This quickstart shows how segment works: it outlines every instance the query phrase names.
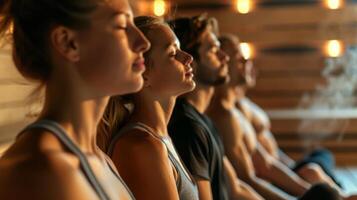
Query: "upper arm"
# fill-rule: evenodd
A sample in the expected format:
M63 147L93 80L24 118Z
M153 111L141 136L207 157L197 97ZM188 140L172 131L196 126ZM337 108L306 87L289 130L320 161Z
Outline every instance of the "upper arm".
M199 180L198 179L197 184L199 192L199 199L202 200L211 200L213 199L212 194L211 185L209 181L205 180L201 180L203 179Z
M238 179L237 174L234 169L232 165L228 159L229 158L225 157L223 159L223 163L224 171L226 175L230 192L231 196L233 196L233 194L237 192L238 194L241 190L241 189L237 183Z
M261 134L257 135L257 138L259 142L266 150L269 154L278 159L279 157L279 148L277 142L274 137L270 131L271 130L265 129Z
M263 176L267 173L269 173L270 169L274 163L274 159L273 158L264 148L264 147L259 144L258 142L256 150L253 154L252 156L255 169L257 174L261 176Z
M237 173L245 180L250 178L255 175L254 170L254 165L253 167L251 156L243 139L243 130L240 123L237 118L227 111L225 111L224 114L219 117L216 116L214 120L215 124L223 138L226 154L229 159L229 161L234 168Z
M163 143L160 141L150 136L145 137L136 137L133 142L131 139L118 140L115 146L112 157L113 161L122 177L133 193L136 199L179 199L173 169L168 157L168 153Z
M228 152L235 148L237 146L238 146L243 137L243 130L241 126L241 123L232 115L234 114L229 111L221 108L219 111L219 115L212 114L210 116L212 119L220 134L225 147L225 150Z

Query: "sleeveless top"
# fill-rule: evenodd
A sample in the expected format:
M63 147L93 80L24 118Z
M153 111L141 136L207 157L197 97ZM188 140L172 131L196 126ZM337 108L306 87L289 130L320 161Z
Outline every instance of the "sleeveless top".
M39 128L47 130L58 138L60 142L61 142L74 154L79 158L80 164L81 169L87 180L94 190L98 196L100 200L109 200L110 198L101 185L95 175L85 155L73 142L68 136L66 132L61 125L53 121L49 120L41 120L29 125L22 131L20 133L17 137L21 135L26 131L30 129ZM135 199L133 195L122 179L116 171L112 168L110 164L107 163L110 169L118 179L127 191L130 196L133 200Z
M165 137L161 137L155 134L153 129L142 123L139 122L135 123L129 124L123 128L116 134L112 138L108 147L108 151L107 152L109 156L112 156L113 151L117 140L123 135L123 133L131 129L138 129L145 132L158 139L164 144L168 152L168 159L170 160L171 164L175 169L177 173L176 185L180 200L199 200L197 185L193 182L193 178L188 174L188 172L178 159L180 159L173 145L169 136Z

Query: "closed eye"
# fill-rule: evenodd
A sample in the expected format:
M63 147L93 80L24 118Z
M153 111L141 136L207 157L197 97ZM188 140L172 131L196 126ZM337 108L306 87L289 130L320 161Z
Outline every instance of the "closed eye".
M178 54L177 53L176 49L173 48L172 47L170 51L169 49L169 55L170 57L174 57Z
M115 27L113 28L121 30L126 30L124 31L128 30L128 27L127 26L119 25L115 25Z

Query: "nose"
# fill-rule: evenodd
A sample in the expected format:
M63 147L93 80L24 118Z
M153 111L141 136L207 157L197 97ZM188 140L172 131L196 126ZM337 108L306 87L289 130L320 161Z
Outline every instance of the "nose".
M151 46L151 43L149 41L139 29L135 26L134 25L134 29L133 38L134 38L133 47L134 52L141 53L143 53L149 50Z
M193 57L188 53L184 51L180 50L182 51L180 51L182 56L181 57L181 61L185 66L189 66L193 61Z
M254 66L254 64L251 59L249 59L247 60L245 66L246 64L246 70L251 74L255 76L257 72L257 71Z
M192 56L188 53L187 53L184 51L183 51L185 59L185 60L184 64L188 66L189 65L193 62L193 56Z
M227 53L226 53L221 49L220 48L218 52L218 56L220 60L221 61L223 62L221 63L227 63L230 59L230 58Z

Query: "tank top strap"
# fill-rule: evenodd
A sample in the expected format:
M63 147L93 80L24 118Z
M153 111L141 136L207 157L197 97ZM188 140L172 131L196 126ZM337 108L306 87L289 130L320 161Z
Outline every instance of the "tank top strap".
M111 158L109 158L105 156L106 162L107 165L112 172L122 184L125 188L129 194L132 200L135 200L135 198L133 194L129 188L121 177L118 172L114 167L114 165L113 167L111 163L110 165L110 160L107 160Z
M49 131L57 137L68 149L78 157L82 171L85 175L88 181L95 191L101 200L109 200L109 198L102 186L99 183L85 155L84 154L77 146L68 136L66 132L61 126L61 125L56 122L49 120L40 120L26 127L19 135L23 134L26 130L38 128L44 129Z

